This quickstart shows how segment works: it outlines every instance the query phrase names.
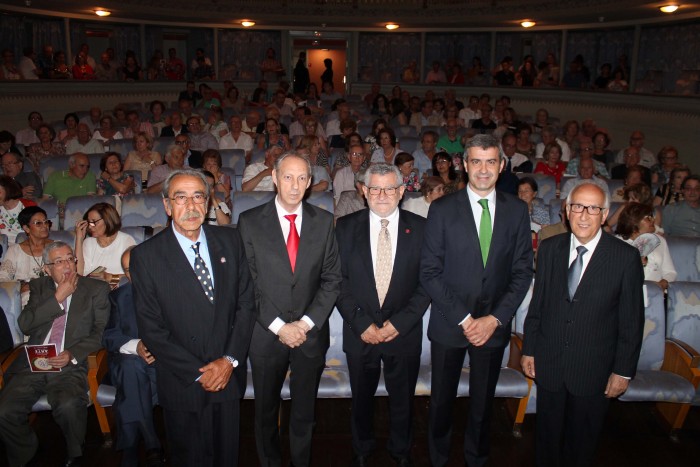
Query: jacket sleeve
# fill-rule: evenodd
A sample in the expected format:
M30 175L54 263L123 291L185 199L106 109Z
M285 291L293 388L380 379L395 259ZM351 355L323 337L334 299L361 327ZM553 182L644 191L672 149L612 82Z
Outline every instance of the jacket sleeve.
M342 280L341 267L333 224L333 216L325 216L327 223L324 242L325 247L321 272L320 282L320 286L306 312L306 315L320 328L327 321L329 316L333 309L339 294Z
M613 368L613 373L622 376L631 378L635 376L641 348L645 318L643 296L644 273L642 265L636 252L632 252L622 269L623 275L621 282L622 289L620 295L618 322L618 337Z
M227 355L231 356L240 362L245 362L251 342L253 328L255 323L255 300L251 276L243 245L239 233L235 230L235 250L238 252L237 259L238 278L235 317L233 325L233 330L227 344Z

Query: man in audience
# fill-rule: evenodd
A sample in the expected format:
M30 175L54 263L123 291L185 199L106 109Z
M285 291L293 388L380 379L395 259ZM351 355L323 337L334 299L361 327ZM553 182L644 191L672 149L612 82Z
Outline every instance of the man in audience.
M97 64L94 73L97 80L106 81L114 81L118 80L118 68L114 67L111 62L109 54L105 50L100 56L100 63Z
M104 147L101 141L91 138L92 134L87 124L83 123L79 123L77 129L77 138L72 138L66 145L66 154L84 153L85 154L97 154L104 153Z
M68 170L54 172L50 175L44 188L44 195L56 199L59 204L63 206L68 198L72 196L77 196L94 195L96 192L96 181L94 173L90 169L90 163L87 155L83 153L75 153L69 157Z
M691 237L700 237L700 176L696 175L690 175L684 181L682 185L683 201L668 205L664 208L663 213L662 223L664 231L667 235L671 235Z
M254 139L257 137L257 128L260 123L261 118L259 112L255 110L250 110L247 114L245 119L242 123L242 131L246 133Z
M289 136L290 140L294 140L295 137L299 136L303 136L305 133L303 125L303 121L306 116L310 116L311 112L309 108L305 106L298 106L293 113L294 119L291 123L289 127ZM323 131L323 127L319 122L317 126ZM323 134L325 135L325 131Z
M560 197L564 204L566 198L573 188L582 183L592 183L600 187L604 192L609 194L609 190L607 182L602 178L594 173L596 169L592 158L588 158L580 161L578 165L578 172L576 177L568 179L564 184L560 191L561 191Z
M40 177L34 171L24 172L24 159L19 154L12 152L7 152L1 156L1 165L3 174L12 178L22 187L22 197L26 199L35 200L41 199L43 195L43 190Z
M447 79L445 73L441 68L441 65L439 61L432 61L432 68L427 74L425 80L425 84L435 84L446 83Z
M185 90L181 91L178 97L178 105L181 110L184 104L180 104L180 101L184 99L191 100L193 108L203 96L197 91L195 86L195 82L190 80L186 82L186 86Z
M468 105L459 111L458 117L461 121L462 126L471 127L470 122L481 118L481 114L479 104L479 97L472 95L469 99Z
M172 172L185 168L185 149L180 145L175 144L169 147L165 155L165 164L159 165L152 169L148 179L146 193L157 193L161 191L165 181Z
M462 155L464 148L461 142L461 138L458 136L457 131L460 127L457 118L448 118L445 125L446 133L439 138L437 144L438 151L443 151L449 154L457 154Z
M328 144L329 148L334 149L344 149L347 143L347 139L352 133L356 133L357 129L357 122L351 118L340 120L339 124L340 134L334 135L330 138Z
M625 179L630 168L635 167L639 167L643 173L643 182L650 186L651 186L651 173L650 169L642 165L641 166L639 147L631 146L624 150L624 164L616 166L612 170L612 179L623 180ZM584 149L582 146L581 150L582 154Z
M579 165L585 160L591 160L593 163L595 168L594 175L606 178L610 178L610 175L604 163L596 160L593 157L594 146L591 138L585 137L580 137L580 151L578 156L570 160L565 171L565 175L569 176L577 174Z
M414 126L419 133L423 126L439 126L441 122L441 117L433 113L433 101L423 100L420 105L420 111L412 114L409 123L410 126Z
M517 153L516 135L508 131L501 139L501 149L505 158L505 164L504 173L513 172L532 173L533 169L532 163L527 156Z
M230 118L229 122L230 132L222 137L219 142L219 149L243 149L245 152L246 163L249 163L252 153L254 145L253 139L246 133L242 131L242 122L240 117L235 115Z
M23 79L28 80L34 80L39 79L41 72L36 65L34 61L36 58L33 47L29 46L23 49L23 56L20 60L18 66Z
M19 130L15 135L15 144L18 146L23 146L27 147L32 144L40 142L36 133L36 132L40 125L44 123L42 115L36 111L31 111L28 116L29 127Z
M168 60L166 63L165 68L166 78L169 80L183 80L185 75L186 67L184 61L177 57L177 52L175 48L170 48L168 51Z
M161 132L161 137L172 137L177 136L181 134L185 134L189 133L187 126L182 124L182 117L179 111L173 111L170 116L170 126L165 126Z
M354 144L348 148L347 157L349 161L349 165L342 168L337 171L333 180L333 189L335 202L337 203L341 195L345 191L355 191L355 176L362 168L362 166L366 158L362 144Z
M274 99L271 105L277 108L279 112L280 116L290 116L291 118L293 112L292 107L286 104L286 94L283 90L279 89L274 93Z
M640 160L639 164L645 167L650 168L657 163L656 157L651 151L644 147L645 134L638 130L634 130L630 136L630 147L620 150L617 154L615 160L616 163L621 164L625 163L625 152L632 147L637 148Z
M89 115L81 118L79 123L83 123L87 125L90 131L93 132L100 128L100 121L102 117L102 112L100 107L94 106L90 108Z
M424 219L398 207L404 191L401 174L396 166L381 163L370 166L366 171L364 193L370 210L339 218L336 233L343 278L337 306L343 318L343 348L347 357L352 398L351 420L354 467L365 467L376 445L373 426L375 395L383 367L385 385L389 396L390 424L387 448L397 466L411 467L410 453L413 435L413 398L419 370L423 335L422 318L431 300L420 283L420 253L423 241Z
M185 165L187 165L192 168L201 168L203 164L202 152L193 150L190 149L190 143L189 134L181 134L175 137L175 145L180 146L184 150L186 163Z
M459 112L464 108L464 104L460 101L456 99L456 94L455 90L450 88L450 89L445 90L444 95L445 109L447 109L454 105ZM465 83L460 83L463 84Z
M187 122L189 118L193 117L197 117L201 120L201 116L193 112L195 101L188 98L183 98L181 97L178 101L178 107L180 111L182 120L183 122ZM200 97L201 100L201 94Z
M351 112L349 104L347 102L343 102L337 106L337 118L327 122L325 134L329 138L333 136L342 134L342 131L340 129L340 122L351 118Z
M381 87L380 83L374 82L371 86L371 91L363 97L363 100L368 109L372 108L375 98L379 95L381 91Z
M437 151L436 146L437 148L438 135L435 131L430 130L423 132L421 138L421 146L413 152L414 162L414 166L418 171L419 178L422 178L428 174L428 172L432 170L432 161Z
M49 79L49 74L54 68L54 52L52 44L45 44L42 49L42 53L38 56L36 61L37 67L40 71L40 77L43 79Z
M638 250L601 230L609 212L609 197L596 185L585 183L573 189L565 203L572 234L553 237L542 243L538 251L537 272L532 299L524 326L524 338L521 365L526 375L537 380L536 464L540 466L587 466L594 465L597 444L610 400L623 394L636 373L644 329L644 273Z
M137 135L140 132L144 132L152 138L154 137L154 131L152 126L149 122L145 121L141 121L139 114L136 110L129 110L126 115L128 126L124 131L124 139L130 139Z
M202 129L201 121L198 116L193 116L187 119L188 134L191 148L198 151L203 152L209 149L214 149L218 150L218 143L215 137L208 132Z
M92 56L90 56L89 51L89 47L86 43L82 43L78 52L84 55L87 63L93 70L96 68L96 62Z
M571 158L571 151L569 145L565 140L558 138L555 131L549 127L546 127L541 130L541 137L542 141L536 145L536 158L543 158L544 148L551 143L557 143L560 147L562 151L561 162L569 162Z
M82 277L77 274L75 257L71 246L59 241L44 246L42 272L46 275L30 281L30 299L18 318L19 327L29 338L28 345L55 345L56 355L46 359L46 364L60 372L30 371L28 358L21 356L12 365L5 376L14 374L0 393L0 437L4 443L9 465L18 466L27 464L35 454L39 445L37 437L28 420L32 407L41 395L46 394L51 405L53 417L63 432L66 444L66 461L61 465L80 466L86 434L88 397L87 358L90 353L100 349L103 330L109 318L108 284L99 280Z
M244 172L242 180L242 191L246 192L251 191L275 191L275 185L272 178L272 173L276 160L282 155L283 151L279 146L272 146L266 150L264 162L259 162L253 163L247 166Z
M121 261L122 267L129 282L120 286L109 294L111 311L110 316L101 341L109 354L108 360L111 380L117 391L112 409L115 417L118 435L115 449L123 451L121 466L131 467L139 464L139 440L143 438L148 467L164 466L162 447L153 421L153 408L157 401L155 365L155 358L140 337L137 323L129 265L132 247L130 247L122 254Z

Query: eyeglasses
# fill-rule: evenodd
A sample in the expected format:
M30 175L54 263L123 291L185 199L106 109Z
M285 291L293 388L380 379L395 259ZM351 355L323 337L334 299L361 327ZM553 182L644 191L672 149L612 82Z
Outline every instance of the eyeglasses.
M173 201L177 205L181 206L187 204L188 200L192 200L193 204L202 204L206 202L208 198L205 194L201 193L197 193L192 196L180 195L176 195L169 199Z
M100 218L97 218L99 219L92 220L88 220L87 222L89 226L94 227L101 221L104 219Z
M581 147L581 150L588 151L590 151L594 149L593 147Z
M354 152L349 154L350 157L364 157L364 153Z
M606 209L598 206L588 205L590 206L574 203L569 204L571 212L577 213L581 213L585 210L591 215L597 215L601 213L601 211Z
M50 263L45 263L45 265L50 266L56 266L61 267L65 265L74 264L78 261L77 260L74 256L70 256L64 259L56 259L54 262Z
M46 220L42 221L35 221L29 222L29 225L40 227L46 226L51 227L52 223L53 222L49 220Z
M193 123L188 123L187 126L191 127L196 126L200 126L200 123L196 122L191 122Z
M187 140L178 140L180 141L175 141L175 144L181 146L190 144L189 143L189 141Z
M400 186L395 186L397 187L388 187L384 188L378 187L368 187L369 194L374 196L378 196L379 195L383 192L386 196L391 196L395 195L399 187Z
M17 161L15 162L9 162L3 163L0 167L4 168L3 169L12 167L12 166L20 164L21 163Z

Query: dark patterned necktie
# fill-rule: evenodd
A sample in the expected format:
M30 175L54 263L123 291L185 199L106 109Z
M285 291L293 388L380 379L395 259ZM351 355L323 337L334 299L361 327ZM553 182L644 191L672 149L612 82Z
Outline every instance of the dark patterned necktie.
M208 299L213 303L214 299L214 290L212 284L210 271L208 269L206 264L199 253L199 249L200 241L191 246L195 253L195 260L194 265L195 273Z
M588 250L583 246L577 246L577 252L578 254L576 258L569 268L568 273L568 279L569 299L572 300L575 294L580 281L580 279L583 267L583 256Z

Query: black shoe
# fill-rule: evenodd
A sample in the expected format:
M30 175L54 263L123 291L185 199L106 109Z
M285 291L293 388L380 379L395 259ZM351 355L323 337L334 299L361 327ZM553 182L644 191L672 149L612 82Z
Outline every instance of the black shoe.
M396 466L399 467L413 467L413 464L410 458L411 457L405 457L391 456L394 461Z
M162 449L151 449L146 451L146 465L149 467L163 467L165 464L164 457Z
M77 456L79 457L67 458L64 464L63 463L64 467L78 467L82 465L82 456Z
M352 462L349 467L368 467L369 465L368 456L356 455L353 458Z

